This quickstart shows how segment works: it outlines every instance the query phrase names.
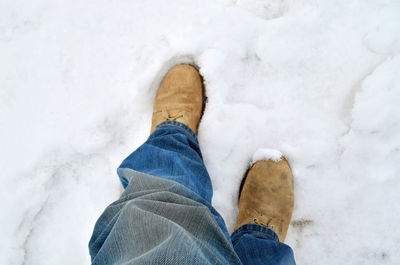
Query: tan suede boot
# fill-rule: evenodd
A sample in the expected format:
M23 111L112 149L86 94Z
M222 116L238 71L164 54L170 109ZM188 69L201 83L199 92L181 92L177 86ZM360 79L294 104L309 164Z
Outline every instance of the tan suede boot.
M284 158L277 162L270 160L257 161L248 171L243 183L239 201L239 211L237 223L235 230L245 224L257 224L265 226L273 230L278 236L280 241L284 242L291 219L294 203L294 195L291 169L286 159Z
M198 125L204 109L204 90L202 78L198 70L194 66L186 64L183 64L172 67L164 78L157 93L153 107L153 112L151 134L159 124L165 121L177 121L183 123L192 129L197 134Z

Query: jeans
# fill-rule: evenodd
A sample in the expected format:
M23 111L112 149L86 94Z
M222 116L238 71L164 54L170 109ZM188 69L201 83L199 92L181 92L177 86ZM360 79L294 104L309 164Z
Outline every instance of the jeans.
M107 207L96 223L89 245L92 264L273 264L295 264L293 252L290 247L280 242L275 232L268 228L257 224L247 224L240 227L230 237L222 216L211 206L212 184L202 158L197 138L191 129L184 124L174 121L166 121L159 125L146 142L124 160L117 171L125 191L118 200Z

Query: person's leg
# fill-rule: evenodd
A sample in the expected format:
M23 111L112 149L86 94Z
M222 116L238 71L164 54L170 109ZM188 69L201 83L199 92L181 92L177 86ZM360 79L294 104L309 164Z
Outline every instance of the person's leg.
M154 101L151 134L148 140L125 160L117 171L125 190L120 199L108 207L97 222L89 246L93 264L241 264L233 248L225 224L222 218L211 205L212 189L211 182L203 161L196 136L198 124L204 108L204 90L201 76L195 67L188 65L179 65L172 68L163 79Z
M243 264L259 265L263 264L278 265L295 265L294 255L292 249L287 245L280 242L275 232L272 230L264 226L255 224L246 224L237 229L232 235L232 241L234 249Z
M182 185L197 195L199 200L209 208L218 224L225 234L228 239L229 237L224 220L222 218L211 205L212 194L213 194L211 181L203 160L198 141L196 136L190 128L182 123L174 121L165 121L157 127L146 142L124 160L117 171L123 186L126 187L129 181L125 173L125 169L130 169L161 178L174 181Z
M293 252L289 246L283 243L288 229L292 213L294 201L293 190L293 180L290 167L286 159L282 158L277 161L269 160L265 160L259 161L252 166L247 173L242 186L239 202L239 213L236 228L231 238L235 250L243 264L249 264L256 265L260 264L283 265L294 265L295 263Z
M211 181L203 161L198 141L196 136L190 128L182 123L174 121L165 121L157 127L157 129L150 136L147 141L134 152L124 160L117 171L125 188L127 181L122 174L124 168L128 168L158 177L175 181L183 185L203 198L211 204L212 190L212 186Z
M212 187L207 171L204 165L196 137L190 128L178 122L169 121L160 124L147 141L127 158L123 162L118 170L119 175L125 189L120 199L109 206L97 222L89 246L93 264L242 264L234 251L223 219L211 205Z

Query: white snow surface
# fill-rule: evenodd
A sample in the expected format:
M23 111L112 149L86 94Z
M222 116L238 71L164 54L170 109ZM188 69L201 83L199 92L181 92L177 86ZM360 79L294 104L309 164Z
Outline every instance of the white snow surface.
M271 160L277 162L281 160L283 155L279 150L272 149L266 148L260 148L253 154L251 162L249 166L250 166L258 161L265 160Z
M0 214L0 264L89 264L90 259L87 247L95 222L106 206L118 198L121 188L115 171L122 160L144 142L149 134L153 100L160 80L168 68L180 62L191 62L198 65L205 81L208 102L199 129L199 141L214 187L213 205L223 216L231 232L235 223L239 185L255 151L260 148L273 148L281 151L289 161L294 174L295 207L286 242L292 247L298 264L400 264L400 99L400 1L396 0L279 0L145 0L68 0L0 0Z

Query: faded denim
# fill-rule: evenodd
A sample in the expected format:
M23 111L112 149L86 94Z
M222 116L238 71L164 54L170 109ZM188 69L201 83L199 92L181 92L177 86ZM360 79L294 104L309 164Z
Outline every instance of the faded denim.
M108 206L96 223L89 245L89 249L93 264L274 264L295 264L292 249L279 241L277 236L271 229L255 224L243 225L230 236L223 219L211 205L212 191L211 181L203 161L196 135L184 124L173 121L168 121L159 125L146 142L123 161L117 171L125 191L117 201Z

